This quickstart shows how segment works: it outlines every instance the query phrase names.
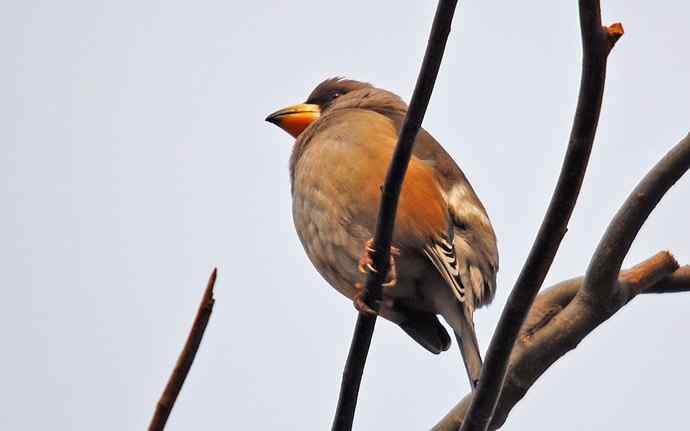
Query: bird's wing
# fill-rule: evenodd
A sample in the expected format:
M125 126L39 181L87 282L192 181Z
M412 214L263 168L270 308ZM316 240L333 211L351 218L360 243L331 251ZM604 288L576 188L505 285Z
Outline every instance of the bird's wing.
M483 274L478 265L474 260L475 254L472 250L461 252L458 246L458 239L453 237L453 226L451 222L449 230L451 238L447 235L441 235L433 239L424 249L424 253L434 266L448 286L452 289L453 293L459 302L463 303L467 312L471 316L477 305L477 298L486 294L486 281Z
M446 239L453 243L463 284L472 290L477 307L491 302L496 288L496 273L498 269L498 253L495 234L485 209L463 172L437 140L422 128L418 133L412 155L418 160L422 160L430 166L444 193L448 212L452 223ZM382 111L399 133L404 117L404 111ZM467 226L472 226L468 232Z
M464 303L466 300L466 291L461 278L459 261L456 255L454 247L451 241L444 237L439 237L425 247L424 252L434 266L447 284L451 287L455 296L459 301Z

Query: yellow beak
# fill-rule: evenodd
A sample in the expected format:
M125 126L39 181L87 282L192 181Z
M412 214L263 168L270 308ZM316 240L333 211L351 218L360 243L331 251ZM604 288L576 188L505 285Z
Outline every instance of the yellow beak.
M314 104L297 104L277 111L269 115L265 120L280 127L294 137L298 137L306 128L320 117L320 109L318 105Z

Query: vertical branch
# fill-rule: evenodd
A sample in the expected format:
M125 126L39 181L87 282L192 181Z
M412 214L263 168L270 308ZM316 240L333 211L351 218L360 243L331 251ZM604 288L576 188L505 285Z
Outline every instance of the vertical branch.
M520 329L554 259L559 246L567 230L567 225L578 197L593 143L602 103L607 58L610 51L624 31L619 23L602 29L599 0L579 0L579 10L583 50L582 74L577 106L568 146L557 184L548 209L532 248L510 295L490 344L477 388L462 426L461 431L477 430L484 431L488 428L503 386L511 353Z
M420 127L430 99L448 38L457 0L439 0L426 50L414 91L401 130L395 150L386 178L382 194L374 240L375 250L372 257L374 266L379 272L369 272L366 282L367 297L363 298L373 309L377 309L376 301L381 298L381 285L385 280L389 269L390 253L394 225L400 191L416 137ZM344 371L334 420L332 426L333 431L351 431L363 371L376 322L376 316L360 313L357 320L350 349Z
M217 276L217 268L211 274L191 329L185 344L162 394L158 402L153 416L149 426L149 431L159 431L164 429L168 418L194 360L201 342L212 312L215 301L213 295L213 291Z

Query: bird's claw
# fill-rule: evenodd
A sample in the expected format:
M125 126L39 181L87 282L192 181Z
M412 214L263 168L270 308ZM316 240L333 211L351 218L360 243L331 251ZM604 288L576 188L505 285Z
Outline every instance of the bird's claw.
M365 298L368 293L367 289L363 283L356 283L354 288L358 289L353 298L353 304L356 310L363 313L371 315L378 315L378 312L372 308L366 303ZM384 299L375 301L379 308L384 308L392 310L394 306L394 300L391 298L382 298Z
M359 272L365 274L369 272L377 273L379 272L373 265L373 260L372 255L375 251L373 239L369 239L365 244L364 251L359 261L358 268ZM390 261L388 274L385 281L382 286L387 288L391 288L395 286L397 282L397 271L394 257L399 256L400 252L399 248L391 246L390 251Z
M376 273L378 272L373 266L373 260L371 256L375 250L373 247L373 239L369 239L365 244L364 250L362 255L359 261L358 268L359 272L365 274L369 271Z
M366 303L364 299L366 295L367 291L361 283L357 283L355 286L358 290L358 291L353 298L353 304L355 308L358 312L367 314L372 315L377 315L377 312L373 309Z

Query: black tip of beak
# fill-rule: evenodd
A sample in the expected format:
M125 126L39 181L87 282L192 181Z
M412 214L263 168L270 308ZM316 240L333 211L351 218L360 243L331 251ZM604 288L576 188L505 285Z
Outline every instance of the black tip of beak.
M271 123L275 125L278 125L279 121L279 115L276 114L278 113L272 113L265 118L265 121Z

